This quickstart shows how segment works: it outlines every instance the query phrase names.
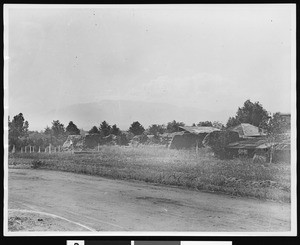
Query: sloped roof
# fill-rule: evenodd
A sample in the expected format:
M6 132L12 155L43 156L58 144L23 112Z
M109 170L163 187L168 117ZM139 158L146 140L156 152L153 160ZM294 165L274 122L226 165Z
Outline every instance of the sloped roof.
M220 131L220 129L212 127L206 126L179 126L179 128L183 129L183 130L193 134L210 133L216 131Z
M241 123L241 124L234 127L228 130L238 132L240 137L252 137L266 135L263 133L259 132L259 128L255 126L248 123Z
M236 142L231 143L227 145L227 148L236 149L266 149L271 147L272 146L272 142L271 144L266 137L261 137L257 138L250 138L246 139ZM288 140L283 140L279 142L273 143L275 151L276 150L286 150L290 149L290 141Z
M265 145L265 147L260 147L261 149L270 147L268 145L268 140L267 142L266 138L249 138L251 139L240 140L242 141L235 142L228 144L227 148L245 149L253 149L263 145Z
M175 132L171 133L164 133L159 135L164 138L164 137L169 138L171 138L175 135L182 135L185 133L183 132Z

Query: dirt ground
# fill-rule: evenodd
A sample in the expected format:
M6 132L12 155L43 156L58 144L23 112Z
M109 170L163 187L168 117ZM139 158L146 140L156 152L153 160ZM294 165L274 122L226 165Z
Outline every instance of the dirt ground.
M8 215L8 230L11 231L23 231L21 232L27 231L31 232L32 231L40 231L44 232L53 231L90 231L87 228L57 217L51 217L51 216L30 211L25 212L21 210L9 210Z
M160 186L141 182L133 182L105 179L105 178L55 171L24 169L9 169L8 182L8 208L11 213L9 222L14 221L15 217L26 218L35 220L28 229L39 231L47 231L48 226L36 221L39 211L57 217L49 221L55 229L58 228L64 231L91 230L100 231L176 231L219 232L248 232L291 231L291 204L256 200L252 199L240 198L217 194L186 190L180 188ZM24 210L25 213L20 213L16 216L16 210ZM20 226L14 229L21 230ZM34 211L35 215L28 212ZM14 227L12 223L10 227Z

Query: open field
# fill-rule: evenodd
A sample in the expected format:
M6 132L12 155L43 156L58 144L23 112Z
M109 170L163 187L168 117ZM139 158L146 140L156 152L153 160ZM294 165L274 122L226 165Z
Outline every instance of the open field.
M284 202L290 202L290 163L271 164L267 163L252 163L251 159L220 160L213 157L207 149L201 149L197 155L195 151L179 150L170 150L165 148L150 146L133 147L103 146L100 151L93 154L80 154L60 153L52 154L40 153L22 154L18 153L9 155L9 168L34 168L64 171L124 180L135 180L166 185L172 185L186 188L227 194L237 196L252 197L262 199L267 199Z

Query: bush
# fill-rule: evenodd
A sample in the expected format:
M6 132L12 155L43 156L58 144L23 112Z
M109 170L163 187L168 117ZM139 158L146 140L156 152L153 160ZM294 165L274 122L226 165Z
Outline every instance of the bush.
M203 143L206 146L210 146L213 151L215 155L221 159L230 158L232 158L231 157L230 153L226 150L226 146L230 143L234 142L239 140L239 136L237 132L228 131L223 130L225 131L216 131L209 134L204 138Z
M126 134L122 133L118 136L117 137L117 144L119 145L123 145L127 146L129 142L128 138L127 138Z
M45 162L38 160L34 160L32 163L32 168L36 169L41 167L45 165Z

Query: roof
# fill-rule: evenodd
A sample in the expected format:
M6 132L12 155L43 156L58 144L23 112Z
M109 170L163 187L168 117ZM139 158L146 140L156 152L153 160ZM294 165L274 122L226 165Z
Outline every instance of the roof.
M164 138L164 137L171 138L175 135L182 135L185 133L183 132L175 132L171 133L164 133L159 135Z
M193 134L210 133L216 131L220 131L220 129L214 127L198 126L179 126L179 128L183 129L183 130Z
M291 114L289 113L279 113L280 117L281 116L291 117Z
M260 132L258 127L255 126L248 123L241 123L241 124L234 127L228 130L238 132L240 137L255 137L265 135L264 133Z
M231 143L227 145L227 148L236 149L266 149L271 147L272 146L272 142L271 144L266 137L260 137L258 138L250 138L236 142ZM276 150L286 150L290 149L290 141L288 140L282 140L282 141L275 143L273 143L275 151Z
M260 147L261 149L270 147L268 145L268 140L267 142L266 138L249 138L251 139L247 139L235 142L228 144L227 148L245 149L253 149L258 147L261 146L263 147ZM261 145L265 145L265 147L264 147Z

